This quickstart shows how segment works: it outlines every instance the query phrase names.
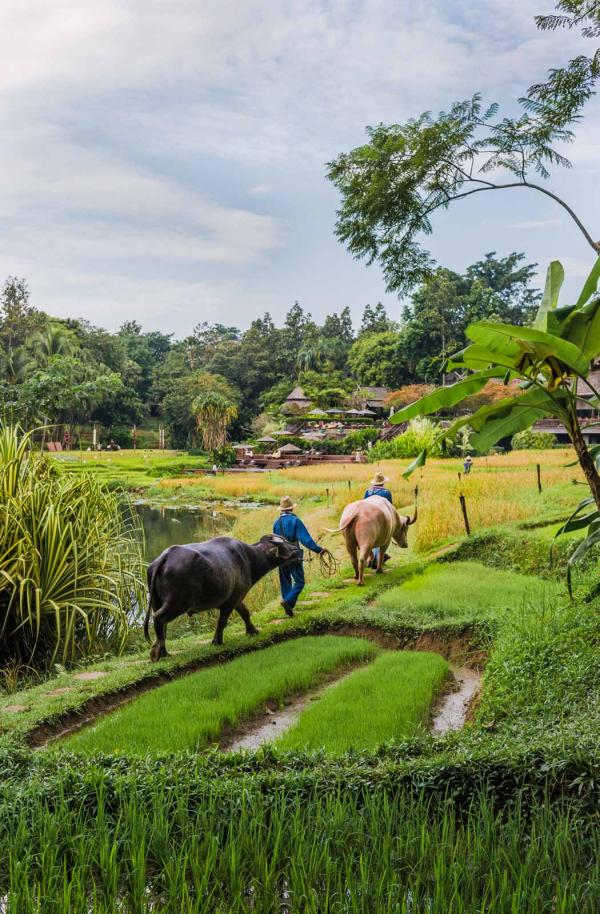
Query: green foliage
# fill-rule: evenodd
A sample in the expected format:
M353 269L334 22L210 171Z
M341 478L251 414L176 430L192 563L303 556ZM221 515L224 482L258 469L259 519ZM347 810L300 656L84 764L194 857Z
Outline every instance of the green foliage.
M545 432L537 432L530 429L527 429L515 434L511 440L511 447L515 450L545 450L556 446L556 436L551 433Z
M158 767L139 759L138 775L115 760L112 770L93 765L66 764L63 773L42 784L33 780L23 789L2 792L0 830L1 888L9 910L37 914L41 907L59 914L148 910L158 898L164 914L243 914L290 909L290 899L302 899L301 914L339 914L343 912L492 912L499 914L524 911L596 914L600 873L600 840L591 816L583 816L576 804L557 806L543 795L531 810L522 801L502 810L491 798L479 793L461 816L449 795L434 806L420 790L400 790L387 784L356 785L356 776L335 790L300 790L307 777L291 770L284 791L255 789L245 773L213 785L200 775L196 758L172 758Z
M283 748L319 750L338 755L353 750L375 749L387 740L407 738L414 735L426 722L434 700L448 674L448 664L437 654L411 652L396 652L382 654L364 669L356 671L326 691L318 701L303 710L297 722L276 743Z
M360 384L396 388L407 382L409 378L402 356L403 342L402 334L393 331L383 332L365 332L356 341L350 350L348 357L348 363L353 376L358 380Z
M117 500L91 475L70 476L57 473L45 459L34 455L30 449L30 438L15 427L0 426L0 491L2 495L0 514L0 662L17 658L24 662L42 665L58 658L65 662L111 647L117 651L123 647L130 621L145 597L141 552L133 523Z
M370 462L376 462L383 459L405 458L414 457L425 449L430 456L443 456L443 445L436 426L433 422L427 419L415 419L410 422L406 431L390 440L377 442L367 455Z
M282 702L284 698L305 690L319 682L325 674L351 663L365 660L376 653L376 648L362 639L326 637L308 638L282 644L235 659L231 663L206 669L155 690L68 739L66 746L77 751L90 752L106 751L141 754L188 749L196 750L219 740L224 727L248 719L262 709L267 701ZM163 725L167 718L169 722L168 728Z

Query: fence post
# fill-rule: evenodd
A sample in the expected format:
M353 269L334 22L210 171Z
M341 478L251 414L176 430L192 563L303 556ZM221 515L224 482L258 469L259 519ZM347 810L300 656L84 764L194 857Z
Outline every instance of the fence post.
M541 467L539 463L537 463L536 466L537 477L537 481L538 493L540 493L540 495L542 491L541 476Z
M348 490L350 493L351 489L351 481L349 480L347 480Z
M465 528L467 535L470 535L471 532L468 517L466 505L466 501L465 497L463 493L459 494L459 499L463 516Z
M462 478L462 474L460 471L456 474L458 475L459 483L460 483Z
M329 500L330 492L329 488L326 488L326 492L327 504L329 504Z

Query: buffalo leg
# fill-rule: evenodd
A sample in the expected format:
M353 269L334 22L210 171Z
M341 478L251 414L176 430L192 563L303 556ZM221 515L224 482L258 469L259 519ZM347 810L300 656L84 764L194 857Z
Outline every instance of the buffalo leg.
M243 602L236 607L238 613L244 622L246 630L246 635L255 635L259 633L255 626L253 624L251 620L249 612L247 608Z
M219 612L219 616L214 637L212 641L213 645L223 645L223 632L229 618L234 608L221 608Z
M385 548L381 547L378 551L377 556L377 561L376 574L384 574L383 567L385 555Z
M169 656L166 647L166 637L167 625L163 618L163 607L153 616L153 623L156 637L156 641L152 646L150 653L150 661L155 662L164 657Z
M354 574L355 578L360 579L359 570L357 554L357 546L356 541L349 541L348 536L346 539L346 547L354 570Z

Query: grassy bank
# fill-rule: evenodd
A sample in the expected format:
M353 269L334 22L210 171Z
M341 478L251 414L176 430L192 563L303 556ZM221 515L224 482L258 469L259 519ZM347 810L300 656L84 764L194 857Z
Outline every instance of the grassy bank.
M377 654L377 647L362 639L327 637L309 638L281 644L260 652L240 657L225 665L208 668L155 690L67 739L61 745L68 749L83 752L157 753L201 748L218 739L224 727L248 719L270 701L281 703L283 699L316 685L326 674L355 662L363 662Z
M425 724L435 698L448 674L448 665L439 655L430 653L400 652L382 654L367 668L357 671L331 688L316 702L302 712L297 722L277 743L281 748L314 750L323 749L328 753L339 754L354 750L374 749L387 740L411 737Z

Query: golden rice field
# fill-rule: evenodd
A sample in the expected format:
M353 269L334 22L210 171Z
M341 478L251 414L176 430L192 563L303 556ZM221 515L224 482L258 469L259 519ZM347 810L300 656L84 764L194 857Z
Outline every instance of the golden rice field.
M346 559L342 540L326 533L327 528L336 527L342 509L350 501L360 498L375 472L382 471L386 475L397 506L412 512L415 484L419 487L417 524L410 531L408 553L392 546L395 561L415 553L425 553L463 536L465 531L459 499L461 493L465 495L471 529L474 533L500 524L547 519L567 515L586 492L573 482L583 480L579 468L566 466L573 460L572 452L567 449L540 452L522 451L475 460L471 474L458 480L462 465L459 459L431 460L408 481L401 476L406 461L386 461L378 465L345 465L301 467L270 474L249 474L211 478L208 485L221 495L225 492L236 498L263 493L271 498L289 494L298 502L298 510L315 537L320 537L339 559ZM241 513L232 534L252 542L270 529L278 512L275 505ZM277 576L268 576L256 589L251 602L258 607L277 596ZM306 566L307 579L324 586L325 582L320 578L317 561ZM542 494L538 494L536 468L538 461L541 466ZM179 480L168 480L170 486Z

